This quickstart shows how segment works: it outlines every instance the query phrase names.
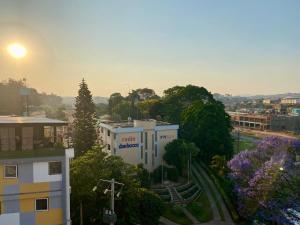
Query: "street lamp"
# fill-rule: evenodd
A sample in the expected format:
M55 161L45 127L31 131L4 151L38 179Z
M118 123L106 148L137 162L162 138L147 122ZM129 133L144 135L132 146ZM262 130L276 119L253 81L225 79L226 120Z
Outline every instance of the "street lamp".
M105 182L110 184L111 186L111 188L110 189L106 189L104 190L104 194L106 194L109 192L111 192L111 208L109 212L109 210L105 210L104 212L103 219L104 221L102 222L107 222L111 224L109 225L114 225L117 219L117 214L116 216L114 207L115 195L115 185L119 185L121 186L121 190L117 193L116 197L119 197L121 194L121 192L125 184L115 181L114 177L113 179L109 180L100 179L99 182ZM97 191L98 187L97 188L98 184L93 188L93 192Z

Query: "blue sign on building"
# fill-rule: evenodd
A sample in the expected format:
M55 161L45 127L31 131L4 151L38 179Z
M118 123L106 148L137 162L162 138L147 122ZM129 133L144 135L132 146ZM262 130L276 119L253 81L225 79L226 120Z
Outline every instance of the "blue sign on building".
M139 146L139 144L138 143L134 144L130 144L128 143L126 144L121 144L119 145L119 149L130 148L138 148Z

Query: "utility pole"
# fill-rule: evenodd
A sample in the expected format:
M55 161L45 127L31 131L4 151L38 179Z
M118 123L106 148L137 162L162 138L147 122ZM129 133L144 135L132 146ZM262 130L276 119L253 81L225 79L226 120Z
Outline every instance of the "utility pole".
M114 201L115 187L115 180L114 177L111 181L111 210L113 215L115 214L114 205ZM112 223L111 221L110 225L114 225L113 221Z
M188 183L190 183L191 169L191 162L192 158L191 155L191 151L189 152L188 167Z
M80 203L80 225L83 225L83 211L82 200Z
M238 127L238 136L237 149L239 153L240 151L240 130Z
M161 178L162 176L161 180L162 178L162 186L164 183L164 168L163 170L164 166L164 161L162 158L162 173Z
M110 219L110 225L114 225L115 221L116 223L115 205L114 207L115 195L115 185L117 184L123 187L125 184L118 182L117 183L113 177L111 180L108 180L100 179L100 181L108 183L110 183L111 187L110 190L108 189L105 190L104 193L105 194L109 191L111 192L111 207L110 212L108 212L106 216L108 216ZM95 191L97 190L97 186L96 185L93 189L93 191ZM118 198L121 192L121 191L117 193L117 196Z

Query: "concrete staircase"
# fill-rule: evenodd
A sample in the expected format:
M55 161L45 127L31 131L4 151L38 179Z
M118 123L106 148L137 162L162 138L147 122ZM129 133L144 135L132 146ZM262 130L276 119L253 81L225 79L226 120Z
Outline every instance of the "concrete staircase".
M169 186L167 187L171 196L171 202L172 202L176 204L183 204L184 202L184 201L181 196L177 191L175 187L171 186Z

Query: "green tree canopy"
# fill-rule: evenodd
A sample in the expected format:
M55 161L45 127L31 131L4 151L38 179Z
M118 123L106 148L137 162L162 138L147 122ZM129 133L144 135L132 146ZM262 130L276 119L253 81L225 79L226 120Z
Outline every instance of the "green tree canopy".
M212 94L205 89L206 88L190 85L184 87L182 86L176 86L168 89L164 91L164 95L162 99L162 104L163 110L162 108L163 116L162 114L163 119L169 122L174 123L180 123L181 117L182 112L195 101L201 101L204 103L211 102L215 102L215 101Z
M105 115L109 113L108 106L107 104L103 103L100 103L96 104L96 112L97 116L101 116Z
M187 172L187 163L189 159L190 155L193 157L197 155L199 150L198 149L195 145L196 144L187 141L183 139L178 139L171 142L166 145L165 150L164 160L170 165L171 165L175 166L180 174L182 175Z
M111 116L113 114L117 112L114 112L114 108L120 103L124 100L124 99L120 93L115 93L111 94L111 95L108 101L108 109Z
M80 88L78 92L78 96L76 98L75 108L74 121L74 147L76 156L83 154L87 150L92 148L95 143L97 137L96 135L96 131L95 127L96 123L95 104L93 103L92 96L91 92L89 90L87 85L83 79L80 84Z
M67 121L67 118L65 112L64 113L65 107L63 105L58 107L57 108L49 106L47 106L43 107L47 118L59 119L60 120Z
M187 108L184 111L182 115L181 132L182 137L194 143L199 147L200 151L200 158L209 164L214 155L219 155L224 156L228 159L232 158L233 152L233 147L231 133L232 128L230 119L229 115L225 112L223 104L218 102L209 102L205 103L202 101L197 101L192 104Z
M110 194L106 195L103 193L105 189L110 188L109 184L103 182L99 182L100 179L114 179L125 184L124 188L121 190L121 187L116 186L116 191L121 191L120 197L116 197L115 208L118 218L117 224L123 225L124 224L132 225L141 224L145 225L158 224L159 217L162 213L162 202L158 196L152 192L140 187L139 182L135 179L137 172L137 168L131 165L124 163L120 157L112 156L107 156L102 150L100 146L95 146L93 149L89 150L81 156L72 161L71 168L71 177L72 193L71 197L72 203L72 220L74 225L78 225L80 220L79 215L80 210L79 207L81 201L83 206L83 214L84 224L94 225L98 224L102 224L102 211L105 207L107 210L110 206ZM95 186L98 186L97 191L92 191Z

